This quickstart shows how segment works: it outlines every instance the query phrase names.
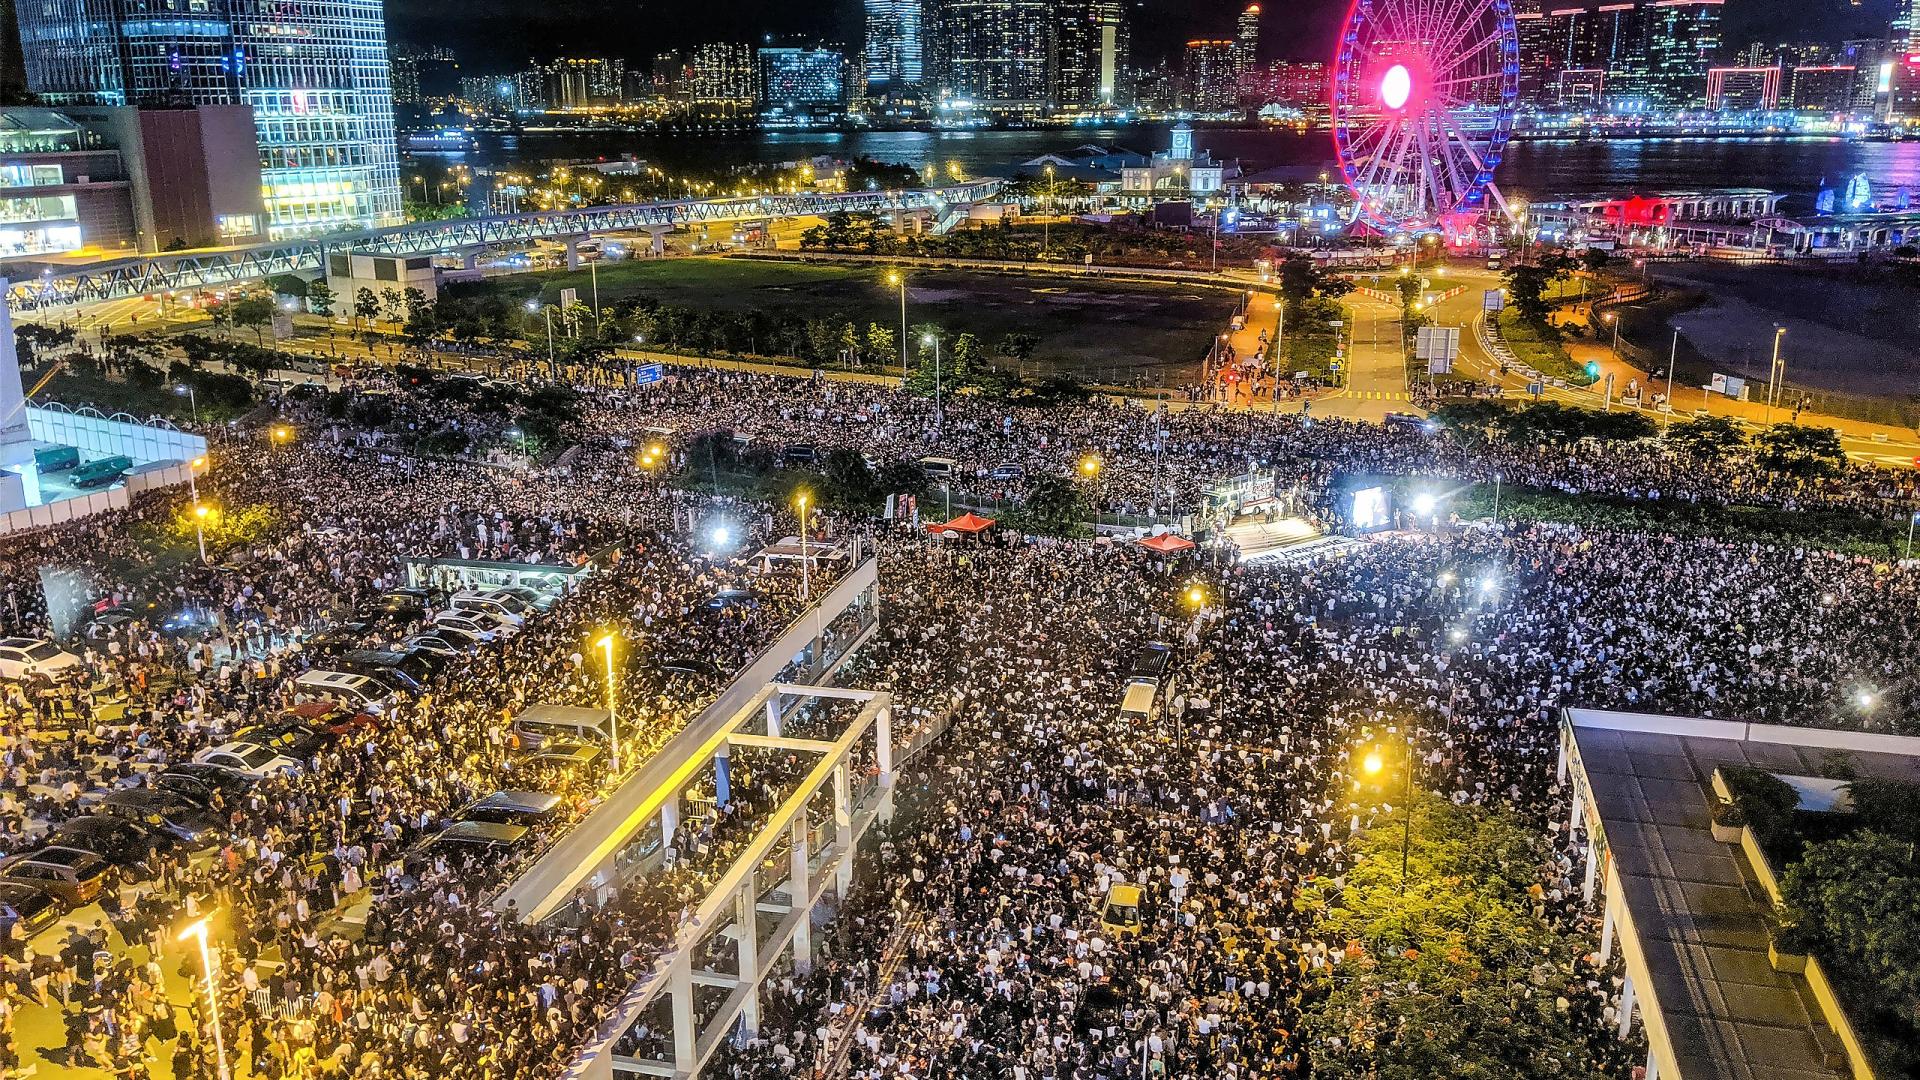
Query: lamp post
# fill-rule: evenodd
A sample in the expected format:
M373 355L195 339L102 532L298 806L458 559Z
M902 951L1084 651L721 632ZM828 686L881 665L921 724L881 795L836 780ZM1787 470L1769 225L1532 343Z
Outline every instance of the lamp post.
M543 305L536 300L529 300L526 305L526 310L530 313L539 312L544 314L546 322L546 332L549 355L550 372L557 383L558 379L557 362L554 342L551 305Z
M207 533L202 526L206 523L209 510L203 502L194 502L194 540L200 543L200 561L207 562ZM1908 549L1912 544L1912 540L1908 539Z
M1617 313L1609 312L1604 315L1605 320L1612 326L1612 343L1611 350L1616 361L1620 358L1619 347L1619 321Z
M936 368L936 413L935 422L936 432L940 431L943 427L942 385L943 381L940 342L937 336L932 334L923 335L923 345L929 345L933 348Z
M189 397L191 413L194 424L198 427L199 421L197 410L197 394L194 387L188 383L182 383L175 387L175 395L182 394Z
M1404 787L1403 841L1399 893L1404 894L1408 880L1413 800L1414 745L1411 728L1404 731L1405 758L1403 763ZM1362 762L1362 771L1373 777L1383 771L1385 764L1380 751L1376 748L1368 752Z
M1276 307L1278 314L1276 334L1271 351L1271 361L1273 385L1270 413L1277 415L1280 393L1279 389L1280 383L1286 311L1285 298L1276 299ZM1249 311L1251 306L1251 298L1248 302Z
M1054 177L1054 166L1050 164L1044 167L1048 183L1045 212L1043 218L1043 260L1050 256L1050 223L1053 207Z
M1765 412L1765 422L1771 425L1771 416L1778 390L1779 385L1783 383L1784 367L1780 352L1780 345L1786 331L1784 326L1775 326L1769 378L1769 386Z
M1920 511L1915 511L1909 515L1909 528L1906 540L1905 558L1910 561L1913 556L1913 547L1916 521L1920 521Z
M181 930L176 940L184 941L191 937L197 940L205 978L205 989L215 1041L219 1080L231 1080L231 1073L227 1059L219 1016L215 972L208 940L208 918L204 916Z
M592 302L593 300L593 311L596 333L600 328L600 306L598 302L597 273L598 254L589 262Z
M905 276L896 271L890 271L887 281L898 289L901 325L900 338L900 354L903 385L908 376L908 360L906 298Z
M616 778L621 774L620 747L616 708L616 699L613 652L614 644L614 635L610 632L601 637L597 643L603 651L605 662L605 689L607 705L612 771Z
M1675 371L1677 363L1677 344L1681 328L1676 325L1673 330L1670 348L1670 357L1668 369L1668 385L1666 399L1666 409L1665 426L1670 427L1674 407L1673 394Z
M809 499L808 494L803 491L797 494L798 521L802 560L803 582L803 600L810 600L810 560L808 544L808 529L807 510Z

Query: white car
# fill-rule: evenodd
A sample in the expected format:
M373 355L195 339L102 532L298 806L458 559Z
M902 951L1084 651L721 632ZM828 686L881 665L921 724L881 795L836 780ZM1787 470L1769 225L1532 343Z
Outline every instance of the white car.
M481 620L477 613L465 612L443 612L433 617L430 625L433 632L443 636L453 636L478 644L494 641L500 635L496 627Z
M257 778L263 778L274 775L291 775L303 772L303 766L298 760L284 755L271 748L244 741L235 741L201 751L193 759L196 763L217 765Z
M20 637L0 638L0 677L11 679L24 679L38 675L51 675L80 664L81 658L43 639Z
M493 616L502 621L510 623L517 628L524 624L526 607L516 597L498 593L459 593L449 599L449 610L462 614L482 613Z

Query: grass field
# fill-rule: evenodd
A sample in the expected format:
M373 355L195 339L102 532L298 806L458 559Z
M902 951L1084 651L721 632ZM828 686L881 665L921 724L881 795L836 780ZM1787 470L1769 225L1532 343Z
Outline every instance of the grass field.
M1223 291L1129 283L1097 283L1056 277L925 271L910 275L907 300L908 325L938 324L954 333L972 333L989 347L1011 333L1032 334L1039 342L1026 374L1042 377L1056 373L1103 383L1177 384L1195 380L1212 335L1225 327L1235 308L1234 294ZM642 295L676 307L725 310L757 309L798 318L852 319L859 328L873 322L899 332L899 296L880 267L820 265L737 259L676 259L607 263L597 272L601 305ZM557 300L561 289L574 288L584 303L593 295L588 271L516 275L490 279L480 287L523 299Z
M1519 361L1550 377L1559 377L1577 385L1587 385L1592 381L1583 369L1572 361L1563 345L1558 341L1544 338L1534 326L1519 318L1511 308L1499 313L1498 322L1501 337Z

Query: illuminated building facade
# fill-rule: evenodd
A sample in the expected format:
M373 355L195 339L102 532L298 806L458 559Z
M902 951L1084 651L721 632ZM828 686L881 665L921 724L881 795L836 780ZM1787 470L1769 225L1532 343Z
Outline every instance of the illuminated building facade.
M1708 109L1714 111L1770 111L1778 108L1782 73L1778 66L1759 67L1713 67L1708 70L1706 100Z
M1055 7L1054 39L1053 104L1058 111L1074 113L1121 107L1131 103L1127 76L1130 56L1130 42L1125 7L1119 0L1058 0Z
M921 84L924 73L923 30L923 10L921 0L865 0L864 76L868 95L877 97Z
M1035 117L1052 111L1056 35L1052 0L940 0L928 10L928 68L939 88L940 108L949 114L1006 117Z
M1184 54L1185 62L1181 103L1185 109L1198 113L1220 113L1234 110L1238 102L1238 81L1234 64L1235 41L1229 40L1202 40L1187 41Z
M761 83L759 97L763 114L785 120L825 119L841 113L846 97L846 58L840 51L822 48L783 47L761 47L758 53L758 65Z
M238 0L157 0L137 10L110 0L41 0L16 5L29 86L51 104L246 104L254 113L269 233L276 238L399 224L401 212L390 68L382 0L300 0L274 5L247 5Z

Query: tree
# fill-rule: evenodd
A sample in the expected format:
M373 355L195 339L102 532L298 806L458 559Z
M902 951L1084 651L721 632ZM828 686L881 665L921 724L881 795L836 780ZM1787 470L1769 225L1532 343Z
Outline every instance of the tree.
M1531 323L1544 323L1550 309L1545 299L1545 292L1555 279L1553 274L1541 265L1517 264L1508 268L1504 274L1507 292L1507 301L1519 317Z
M1352 281L1317 264L1311 257L1295 253L1287 256L1280 264L1279 271L1281 293L1290 303L1296 303L1317 295L1329 298L1336 298L1350 292L1354 286Z
M380 301L370 288L363 286L356 291L353 308L358 330L360 322L370 322L378 316L380 309Z
M1830 428L1801 426L1793 424L1776 424L1754 435L1757 464L1768 470L1801 477L1816 477L1836 475L1843 471L1846 463L1845 453L1837 432Z
M1060 536L1082 536L1090 533L1087 522L1092 516L1092 510L1080 485L1073 479L1048 475L1037 480L1019 506L1007 515L1009 524L1026 532Z
M823 495L830 500L853 509L868 510L875 504L882 493L876 483L874 475L860 452L846 447L840 447L830 450L824 463Z
M271 326L276 306L271 295L252 295L231 303L231 319L236 327L251 328L256 336L256 343L264 343L264 329Z
M403 296L399 290L388 288L382 290L380 294L380 309L389 323L401 323L404 319L406 310Z
M1018 332L1006 334L997 347L999 354L1022 364L1031 359L1039 344L1039 339L1033 334Z
M866 332L866 346L868 358L883 367L894 357L898 355L895 331L877 323L870 323Z
M1916 1003L1920 1003L1920 875L1910 841L1873 831L1862 831L1811 845L1786 870L1781 882L1786 919L1804 934L1813 952L1838 967L1841 983L1855 983L1862 992L1850 995L1850 1005L1868 1013L1873 1027L1892 1027L1890 1044L1900 1046L1906 1068L1894 1068L1891 1074L1912 1075Z
M1539 832L1505 812L1462 806L1423 793L1369 829L1351 846L1357 858L1344 880L1321 878L1302 892L1295 906L1320 915L1310 932L1316 940L1349 943L1344 963L1316 971L1299 1024L1306 1044L1315 1047L1313 1073L1320 1080L1426 1080L1440 1076L1476 1079L1601 1078L1586 1049L1587 1034L1556 1001L1579 996L1570 969L1558 960L1587 948L1532 914L1528 890L1546 853Z
M1680 451L1703 460L1717 460L1722 459L1745 446L1747 437L1742 429L1730 417L1709 416L1695 418L1670 427L1665 438Z
M319 315L330 318L337 302L336 293L323 277L309 284L307 290L307 304L310 310Z
M1613 256L1607 251L1597 247L1588 247L1579 256L1580 263L1585 271L1590 275L1596 276L1613 262Z

